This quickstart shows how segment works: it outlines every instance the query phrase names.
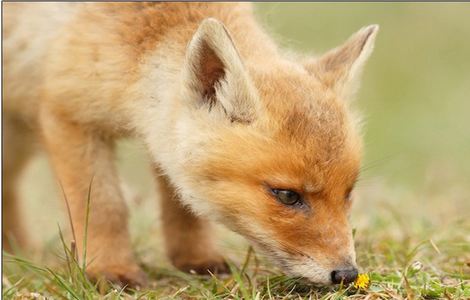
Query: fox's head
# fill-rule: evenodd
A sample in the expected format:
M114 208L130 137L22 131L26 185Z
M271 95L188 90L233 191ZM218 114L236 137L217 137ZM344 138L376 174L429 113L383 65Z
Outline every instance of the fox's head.
M182 74L180 94L181 110L176 129L179 141L175 151L179 158L180 168L172 174L184 201L197 213L218 220L247 238L266 253L289 274L306 278L315 283L326 284L353 281L357 274L352 233L348 220L352 199L351 194L358 176L361 157L361 140L358 130L358 119L347 109L356 85L357 78L372 49L378 26L374 25L363 28L341 46L316 59L303 63L275 57L270 65L258 64L252 57L248 64L239 53L229 33L221 23L213 19L206 19L202 23L189 44Z

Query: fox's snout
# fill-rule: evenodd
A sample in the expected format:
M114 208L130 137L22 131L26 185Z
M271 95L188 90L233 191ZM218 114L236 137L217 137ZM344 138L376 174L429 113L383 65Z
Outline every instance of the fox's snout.
M296 259L293 257L284 261L284 265L286 272L293 276L300 277L310 282L317 284L329 285L336 284L348 284L355 281L359 272L354 259L350 259L342 263L338 264L335 256L330 253L321 253L320 255L312 256L307 259Z

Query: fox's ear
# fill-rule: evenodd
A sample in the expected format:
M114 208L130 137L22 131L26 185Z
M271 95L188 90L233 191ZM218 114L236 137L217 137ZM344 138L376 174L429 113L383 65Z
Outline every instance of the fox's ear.
M193 104L200 106L207 106L208 110L225 114L230 120L248 123L254 120L259 109L257 92L253 85L247 72L244 67L239 54L225 26L219 21L209 17L203 21L194 35L187 49L184 71L184 83Z
M351 97L357 89L361 72L366 61L372 52L374 45L375 38L379 29L379 25L371 25L361 29L353 35L342 45L328 52L319 58L309 62L305 66L308 71L316 76L327 86L344 97Z

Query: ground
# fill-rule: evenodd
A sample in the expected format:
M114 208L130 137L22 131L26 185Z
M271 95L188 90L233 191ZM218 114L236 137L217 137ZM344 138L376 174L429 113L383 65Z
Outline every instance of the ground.
M281 43L299 51L319 53L338 44L363 25L378 23L381 27L375 51L366 69L363 87L354 106L365 114L366 155L362 173L355 196L352 216L359 267L372 278L370 288L356 290L353 286L322 288L311 287L295 279L286 277L253 249L241 237L217 227L220 247L231 263L232 274L225 277L201 277L181 273L172 268L164 256L158 217L158 205L145 153L135 141L124 141L119 148L119 168L126 184L132 218L130 227L137 256L151 278L151 287L139 291L110 289L103 285L96 288L83 277L82 267L70 261L70 240L65 215L60 211L63 202L43 153L39 154L31 163L20 186L26 221L36 247L34 251L3 255L3 299L88 299L105 298L224 299L417 299L422 298L453 299L470 299L470 159L469 102L470 83L468 54L470 50L470 5L466 3L457 4L377 3L321 3L279 4L257 4L257 14Z

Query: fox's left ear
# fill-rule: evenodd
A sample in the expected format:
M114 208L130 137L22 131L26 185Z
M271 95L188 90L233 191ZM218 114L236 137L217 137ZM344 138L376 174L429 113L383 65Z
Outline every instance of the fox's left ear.
M361 29L351 37L341 46L329 51L321 57L307 63L305 67L310 73L317 77L324 84L344 98L348 98L354 95L357 89L361 72L366 61L372 52L374 45L375 38L379 29L379 25L371 25Z
M184 67L184 85L188 94L187 104L199 107L203 106L209 109L205 110L217 116L226 117L233 122L249 123L255 119L259 111L258 94L254 86L231 37L224 25L216 19L208 18L203 21L194 35L188 47Z

